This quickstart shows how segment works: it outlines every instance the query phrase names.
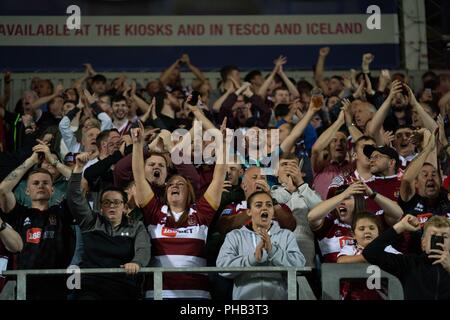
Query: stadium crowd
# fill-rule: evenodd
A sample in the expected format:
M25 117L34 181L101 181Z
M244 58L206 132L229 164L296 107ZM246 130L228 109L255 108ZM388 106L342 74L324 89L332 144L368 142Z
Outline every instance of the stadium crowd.
M307 279L316 291L320 289L320 263L372 263L398 277L403 286L406 299L450 299L450 195L449 191L450 129L450 74L423 73L419 91L412 92L407 74L381 70L377 77L369 68L375 57L369 53L362 55L361 69L328 78L324 76L326 60L332 51L326 47L320 49L314 72L315 83L289 78L284 70L287 60L283 55L275 59L273 70L266 76L259 70L250 71L243 78L238 66L222 66L219 85L215 89L185 53L152 82L138 84L123 75L110 80L86 63L84 76L67 88L48 79L34 78L19 101L10 101L12 74L4 73L4 90L0 97L0 271L20 269L64 269L74 265L83 268L124 268L124 274L82 274L80 290L69 290L63 277L27 277L27 299L154 299L153 278L138 272L142 267L249 267L254 266L313 267ZM280 273L234 273L217 275L170 273L163 277L163 298L171 299L287 299L286 278ZM383 299L383 289L370 290L356 281L341 285L342 299ZM244 146L243 151L227 146L213 153L213 159L195 160L231 133ZM194 137L196 125L217 138L196 143ZM180 70L189 69L196 77L189 85L182 80ZM178 129L184 129L181 139L173 139ZM174 155L180 153L186 161L174 161ZM0 290L8 279L0 275ZM180 147L187 141L189 150ZM252 157L251 149L260 152Z

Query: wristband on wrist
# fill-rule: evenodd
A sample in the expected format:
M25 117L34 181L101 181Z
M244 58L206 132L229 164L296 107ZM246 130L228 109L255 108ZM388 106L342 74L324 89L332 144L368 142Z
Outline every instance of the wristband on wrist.
M56 157L51 163L52 166L56 167L59 162L60 164L60 162Z
M373 200L374 198L375 200L375 196L376 197L378 193L375 191L374 190L370 196L369 194L369 198Z
M3 221L0 225L0 232L1 232L6 229L8 225L7 226L6 222Z

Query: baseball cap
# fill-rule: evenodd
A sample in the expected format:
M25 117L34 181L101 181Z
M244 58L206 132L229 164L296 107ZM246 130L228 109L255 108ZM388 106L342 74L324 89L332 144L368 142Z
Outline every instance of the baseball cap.
M381 146L377 147L372 145L365 145L363 150L364 156L365 154L367 158L370 158L373 152L377 151L382 154L386 155L390 158L395 160L396 162L396 167L398 167L399 161L399 156L396 150L390 147L385 146Z

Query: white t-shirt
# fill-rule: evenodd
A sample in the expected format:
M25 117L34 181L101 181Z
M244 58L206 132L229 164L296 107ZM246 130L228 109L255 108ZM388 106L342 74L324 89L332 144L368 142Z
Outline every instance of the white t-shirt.
M348 245L343 246L339 253L337 257L344 256L352 256L361 255L364 248L359 247L355 244L351 245L347 244ZM402 253L393 248L390 244L383 250L386 252L394 254L402 254Z

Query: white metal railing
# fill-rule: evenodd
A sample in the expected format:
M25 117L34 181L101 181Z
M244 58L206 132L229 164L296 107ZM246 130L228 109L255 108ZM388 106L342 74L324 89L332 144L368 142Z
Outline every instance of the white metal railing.
M140 269L139 273L153 273L154 287L154 300L162 300L163 286L163 273L206 273L261 272L280 272L287 273L287 282L288 300L306 299L310 299L314 297L308 283L302 274L313 270L309 267L293 268L295 267L250 267L240 268L234 267L230 268L208 267L184 268L154 268L148 267ZM28 275L55 275L74 274L70 269L45 269L41 270L18 270L2 272L6 276L17 276L17 300L26 300L26 279ZM90 269L80 269L80 274L101 274L124 273L124 268L94 268ZM299 291L300 296L297 295L297 279L302 286ZM296 273L300 273L299 277Z

